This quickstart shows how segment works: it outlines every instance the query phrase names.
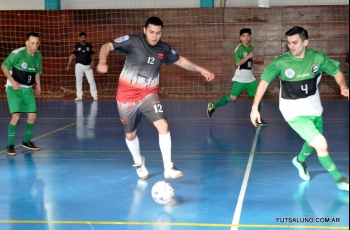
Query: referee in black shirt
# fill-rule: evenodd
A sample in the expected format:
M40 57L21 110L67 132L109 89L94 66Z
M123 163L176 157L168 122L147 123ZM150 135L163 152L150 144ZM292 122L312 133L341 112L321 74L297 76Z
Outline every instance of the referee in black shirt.
M95 83L93 74L95 51L91 43L86 42L87 33L81 32L79 35L80 42L76 43L73 48L71 52L66 70L69 72L71 64L75 61L76 88L76 92L77 98L74 100L78 101L82 100L83 93L82 89L83 77L84 73L90 85L90 93L94 100L98 100L96 84Z

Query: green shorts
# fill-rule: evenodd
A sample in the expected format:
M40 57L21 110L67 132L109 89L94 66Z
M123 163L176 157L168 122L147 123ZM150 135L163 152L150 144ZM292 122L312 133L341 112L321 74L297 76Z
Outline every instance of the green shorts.
M294 130L299 134L301 138L305 140L308 144L318 135L323 133L323 120L322 116L299 116L290 121L288 121L288 123L292 128Z
M247 95L250 96L255 96L257 89L258 85L256 79L255 81L248 83L243 83L235 81L234 80L233 85L231 91L231 95L238 97L242 91L245 90L247 91Z
M24 88L22 87L18 90L14 90L12 86L8 86L6 90L6 94L9 108L11 114L16 113L35 113L37 112L36 103L34 95L33 90L30 86L30 88Z

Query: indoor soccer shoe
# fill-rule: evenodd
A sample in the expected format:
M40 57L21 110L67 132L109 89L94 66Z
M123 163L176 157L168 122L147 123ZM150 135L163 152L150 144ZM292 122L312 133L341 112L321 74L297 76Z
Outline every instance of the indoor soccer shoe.
M338 189L346 191L349 191L349 180L343 177L343 178L338 181L337 184Z
M142 161L141 165L137 165L135 164L132 166L136 168L136 171L138 175L140 178L141 179L146 179L149 175L148 171L145 165L145 158L146 157L142 156Z
M6 146L7 154L7 155L11 156L15 156L16 154L14 147L14 145L8 145L10 146Z
M35 146L33 142L24 142L23 140L22 145L22 146L32 151L39 151L40 149L39 147Z
M303 180L308 181L310 180L310 177L309 173L306 168L307 168L305 162L301 163L302 162L298 162L297 157L298 156L294 157L292 161L294 166L298 169L299 173L299 175Z
M260 126L268 126L268 123L266 122L262 119L261 118L261 122L256 121L257 125Z
M208 105L207 111L207 115L210 119L211 118L213 113L214 113L215 109L213 103L214 102L209 102Z
M174 179L179 178L183 176L183 173L180 171L175 167L174 163L171 163L171 168L169 169L165 169L164 172L164 177L167 179Z

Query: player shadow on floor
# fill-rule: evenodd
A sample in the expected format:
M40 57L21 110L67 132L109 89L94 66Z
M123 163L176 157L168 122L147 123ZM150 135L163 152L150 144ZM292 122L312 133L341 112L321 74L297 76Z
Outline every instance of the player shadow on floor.
M318 206L316 213L310 204L308 199L307 196L308 188L310 184L310 181L304 181L299 184L298 189L294 191L293 196L293 200L299 203L302 211L302 216L306 217L307 218L313 218L318 216L320 210ZM349 195L343 191L339 191L337 196L334 200L330 207L326 210L323 211L325 211L323 216L326 218L330 218L330 219L334 220L333 223L340 223L337 221L342 221L338 218L336 218L337 214L341 208L345 205L349 206ZM312 198L312 193L311 196Z

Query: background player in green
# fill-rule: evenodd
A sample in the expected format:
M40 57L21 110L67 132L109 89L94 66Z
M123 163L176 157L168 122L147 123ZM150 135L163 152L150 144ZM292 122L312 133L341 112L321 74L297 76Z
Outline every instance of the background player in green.
M267 66L263 72L254 101L250 115L252 123L256 126L256 121L261 119L258 110L258 105L270 82L278 76L280 77L281 87L280 89L279 108L283 116L287 122L301 137L305 142L299 155L293 158L293 164L298 169L300 177L307 181L311 179L305 163L307 157L315 150L322 166L329 172L336 182L338 188L341 190L349 191L349 182L337 169L332 159L329 154L327 141L322 134L323 130L323 120L322 115L323 109L321 103L318 87L323 71L332 76L340 87L341 95L349 97L349 90L344 76L339 67L339 62L331 59L323 53L307 48L309 42L307 31L301 27L296 26L286 32L288 46L290 51L278 57L271 63Z
M8 137L7 154L12 156L16 155L14 148L15 137L17 130L17 125L20 119L21 113L27 113L27 121L25 127L25 135L22 146L31 150L36 151L41 150L31 141L35 123L37 110L36 107L36 103L32 87L35 83L35 95L40 95L41 91L40 76L42 72L42 55L38 50L40 43L39 35L34 32L29 32L26 37L26 46L12 51L8 57L4 61L1 66L3 73L7 77L6 92L10 113L13 115L8 127Z
M236 70L233 78L232 79L233 83L230 95L227 95L223 97L218 101L214 103L209 101L208 105L207 114L209 118L211 118L216 108L225 105L230 102L235 101L242 91L246 89L248 96L255 96L256 91L258 85L255 77L252 72L252 67L253 57L255 61L263 61L263 57L254 57L254 47L250 44L251 40L251 35L252 33L250 28L244 28L240 30L240 39L241 43L235 48L234 55ZM259 125L263 126L269 124L261 120L261 124L260 122ZM259 112L261 107L259 103Z

